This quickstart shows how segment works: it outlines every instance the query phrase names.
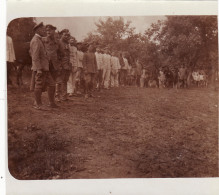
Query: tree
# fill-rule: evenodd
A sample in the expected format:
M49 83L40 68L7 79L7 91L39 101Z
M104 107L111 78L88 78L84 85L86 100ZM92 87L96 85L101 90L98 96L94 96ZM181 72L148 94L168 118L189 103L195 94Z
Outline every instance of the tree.
M18 61L23 64L31 64L31 59L29 55L29 43L34 35L33 28L36 24L35 19L33 18L19 18L12 20L9 24L7 30L7 34L12 37L12 38L14 45L15 53L17 61Z
M7 30L7 34L8 32L9 36L11 36L14 42L20 41L25 42L29 42L32 38L34 34L33 29L34 26L36 25L35 18L18 18L13 20L9 23Z
M209 62L216 62L217 50L218 41L217 39L218 35L217 28L217 16L167 16L167 20L163 21L159 21L155 24L152 24L150 29L145 32L145 36L147 36L150 41L155 43L159 46L160 52L160 56L164 56L161 58L167 58L166 63L173 63L177 67L183 63L192 70L196 68L210 69L213 64ZM165 60L164 63L165 66Z

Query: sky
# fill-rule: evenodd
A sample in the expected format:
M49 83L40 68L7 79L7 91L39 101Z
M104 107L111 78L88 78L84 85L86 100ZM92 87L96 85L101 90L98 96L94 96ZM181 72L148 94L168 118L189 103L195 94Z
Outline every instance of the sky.
M43 22L46 26L46 24L51 24L57 27L57 30L60 31L66 28L70 30L71 35L75 37L77 41L83 41L83 40L89 32L94 32L96 29L95 22L98 22L99 18L104 19L107 17L37 17L36 20L37 23ZM123 17L125 21L129 21L128 20L132 22L130 26L135 27L137 33L144 33L145 30L150 27L151 24L159 20L161 20L165 19L165 16L125 16Z

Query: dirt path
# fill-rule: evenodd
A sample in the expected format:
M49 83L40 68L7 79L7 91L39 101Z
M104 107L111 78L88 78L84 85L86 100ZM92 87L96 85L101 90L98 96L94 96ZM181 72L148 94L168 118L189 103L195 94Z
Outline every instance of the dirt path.
M28 90L8 89L8 117L9 159L9 168L13 176L19 179L85 178L124 178L179 177L207 177L218 176L218 134L217 93L208 89L175 90L143 89L132 87L126 87L99 92L94 95L98 96L87 100L81 97L75 97L72 101L61 103L60 108L56 110L44 112L34 110L31 106L34 99ZM46 104L47 99L45 94L43 98Z

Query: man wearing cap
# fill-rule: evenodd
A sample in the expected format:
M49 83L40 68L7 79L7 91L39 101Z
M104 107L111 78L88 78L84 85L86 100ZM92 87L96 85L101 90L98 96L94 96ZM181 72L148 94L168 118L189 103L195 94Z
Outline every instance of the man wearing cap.
M109 89L110 80L111 64L111 56L108 48L105 48L103 56L103 80L102 82L105 89Z
M34 91L35 103L34 108L40 110L45 110L45 107L42 106L41 96L43 91L44 92L47 87L49 103L49 106L53 108L57 107L54 101L55 82L54 81L49 70L49 62L47 54L44 46L42 41L42 37L44 34L44 30L43 23L41 23L37 25L32 29L36 32L30 43L30 53L32 60L32 71L31 87L31 91Z
M97 67L97 73L96 77L97 83L97 89L100 90L102 81L103 69L103 54L101 52L100 48L96 48L95 57L96 55Z
M70 74L72 67L72 66L70 62L70 56L69 41L70 35L69 30L65 29L63 30L62 30L60 34L61 34L60 45L60 56L62 71L61 76L62 78L61 91L59 95L61 94L61 100L64 101L68 100L67 97L67 83L69 79Z
M94 49L92 45L90 45L88 49L88 52L85 53L83 59L84 74L85 86L85 98L88 98L88 96L92 96L91 91L91 90L93 83L94 78L97 71L97 66L96 57L94 53Z
M42 39L49 59L49 66L50 72L57 85L61 85L62 80L61 77L61 66L58 55L59 54L60 46L59 41L55 37L55 33L56 27L53 26L49 24L47 25L46 26L46 32L47 36L43 38ZM50 91L52 92L50 93L56 93L54 92ZM54 97L54 94L53 95Z
M77 73L77 53L76 42L74 38L70 38L70 43L69 47L70 51L70 62L72 66L72 69L70 73L69 79L67 83L67 91L69 95L70 96L74 96L72 95L76 93L76 81L77 77L76 79Z

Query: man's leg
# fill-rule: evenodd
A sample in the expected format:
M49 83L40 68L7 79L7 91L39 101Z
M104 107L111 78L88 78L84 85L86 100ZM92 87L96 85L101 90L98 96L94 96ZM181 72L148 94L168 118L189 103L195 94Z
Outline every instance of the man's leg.
M89 85L91 81L91 77L90 73L88 73L84 75L85 85L85 98L88 98L89 92Z
M55 89L55 95L56 101L60 102L60 96L61 90L62 78L62 74L61 70L57 70L55 73L55 84L56 82Z
M69 78L67 82L67 93L69 94L73 94L73 85L72 87L73 81L72 83L73 79L73 74L71 71L70 74Z
M67 99L67 82L69 79L70 74L70 70L63 70L62 73L62 82L61 91L62 91L61 95L61 99L62 101L66 101Z
M46 76L45 72L39 73L34 72L36 73L31 75L34 76L35 81L34 92L35 103L34 107L35 109L39 109L40 111L42 104L41 98L42 92L42 90L45 84L46 84L45 81L45 76Z
M97 87L98 91L100 91L102 80L102 70L100 70L102 69L98 70L97 77Z
M127 80L128 73L127 75L127 70L124 70L124 84L126 87L127 84L127 82L128 78Z
M110 79L110 75L111 71L107 69L106 72L105 78L104 87L107 89L109 89Z
M46 79L48 80L46 80L48 84L47 92L48 94L49 103L49 107L55 108L59 107L55 104L55 81L52 76L50 72L48 72L46 76L47 76Z
M111 77L110 81L111 79L111 87L114 87L115 85L114 80L115 82L114 74L111 73L110 77Z
M120 74L120 85L123 86L124 86L124 71L125 70L121 69Z
M102 80L102 85L101 83L102 87L105 87L104 83L105 85L106 74L107 70L105 69L103 69Z
M115 87L119 87L119 83L118 78L119 76L118 71L115 76Z
M72 73L72 93L76 93L76 87L77 75L77 71L76 71ZM76 68L77 68L77 67L76 66Z

